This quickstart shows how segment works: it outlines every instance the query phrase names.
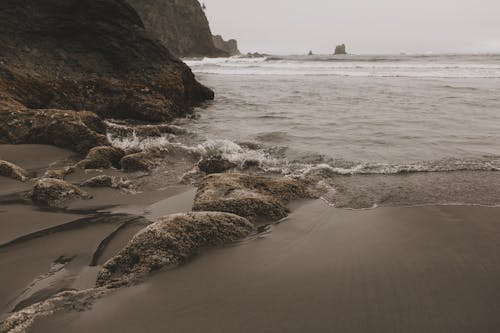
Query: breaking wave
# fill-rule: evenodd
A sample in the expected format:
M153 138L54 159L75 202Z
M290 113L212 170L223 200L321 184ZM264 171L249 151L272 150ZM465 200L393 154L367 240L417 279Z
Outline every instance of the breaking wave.
M375 77L467 78L500 78L500 64L495 56L482 56L480 60L476 58L470 59L459 58L451 56L446 58L429 56L360 56L350 55L348 56L273 56L253 57L209 58L186 60L187 64L197 73L208 74L243 75L297 75Z

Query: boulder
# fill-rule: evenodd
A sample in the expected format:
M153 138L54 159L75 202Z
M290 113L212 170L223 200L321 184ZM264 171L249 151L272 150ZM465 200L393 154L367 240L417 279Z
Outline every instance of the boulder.
M131 186L131 182L124 178L120 177L116 177L105 175L101 175L89 179L85 181L80 184L81 187L90 187L94 188L105 187L121 189L124 188L128 188Z
M20 167L12 163L6 161L0 160L0 176L11 178L16 180L25 181L28 179L29 175L27 171Z
M345 44L341 44L341 45L336 46L334 55L346 55L346 53L347 55L346 48Z
M160 151L156 149L150 149L137 153L130 154L123 157L120 162L123 171L128 172L144 171L148 171L156 166L156 162L155 160L162 157L162 155Z
M105 135L107 131L107 127L104 121L98 116L94 113L89 111L80 111L78 114L81 120L88 128L97 133Z
M42 177L43 178L50 178L64 180L66 176L72 173L74 173L75 169L74 167L66 167L62 169L51 169L46 171Z
M125 125L113 123L108 123L110 124L108 127L107 132L113 136L122 137L131 137L135 136L139 138L155 137L159 137L167 134L176 135L180 135L185 134L188 132L181 127L173 125L165 124L139 125L134 126L130 125Z
M199 212L193 213L171 215L159 218L154 223L137 233L125 248L120 251L117 255L104 264L98 275L97 286L114 285L121 285L133 282L146 274L166 266L175 266L184 262L194 256L199 249L211 246L217 246L236 241L249 235L254 229L252 224L242 217L231 214L216 212Z
M78 112L72 111L51 109L39 110L28 109L16 102L2 100L1 74L0 76L0 143L20 144L25 143L48 144L72 150L80 153L85 154L93 147L108 144L106 137L90 129L82 120Z
M121 159L125 156L125 152L119 148L108 146L98 146L100 147L95 147L90 150L85 159L78 163L77 166L86 169L108 169L112 167L120 168L120 163Z
M66 203L75 199L90 199L91 197L88 193L82 190L78 187L60 179L44 178L37 181L31 193L31 198L35 203L47 206L60 208L64 208Z
M195 198L193 210L198 211L217 211L233 213L241 216L253 221L266 220L278 220L287 216L288 212L286 204L295 199L304 198L309 198L314 196L304 181L290 178L231 173L232 174L213 174L204 178L199 188Z
M237 165L231 162L230 161L219 156L204 158L198 163L198 167L201 171L207 173L205 174L221 173L228 170L235 168Z

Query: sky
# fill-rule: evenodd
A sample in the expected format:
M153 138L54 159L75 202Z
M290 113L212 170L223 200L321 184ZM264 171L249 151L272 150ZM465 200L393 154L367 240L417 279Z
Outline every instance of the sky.
M345 43L349 53L362 54L423 53L489 53L500 52L500 0L303 0L199 0L205 3L208 16L213 34L222 34L225 39L234 38L238 40L241 52L263 52L277 54L302 54L311 50L315 53L322 54L332 53L337 44Z

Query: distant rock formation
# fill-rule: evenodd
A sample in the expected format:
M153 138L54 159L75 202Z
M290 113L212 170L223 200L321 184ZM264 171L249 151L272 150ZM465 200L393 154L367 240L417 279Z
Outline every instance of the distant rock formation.
M334 55L346 55L346 53L347 55L346 48L345 44L341 44L341 45L336 46Z
M228 53L230 56L239 55L241 54L238 48L238 45L236 40L235 39L231 39L227 41L225 41L221 35L214 35L213 37L213 41L214 45L216 48Z
M127 0L138 12L147 30L151 32L175 55L181 57L221 57L228 56L230 52L226 52L214 46L208 20L198 0Z
M308 54L308 56L313 56L313 53L311 49Z
M108 144L99 118L130 118L155 122L166 121L190 113L192 105L214 97L213 92L196 81L190 69L147 32L137 12L123 0L1 0L0 8L0 143L45 143L71 149L84 154L91 148Z

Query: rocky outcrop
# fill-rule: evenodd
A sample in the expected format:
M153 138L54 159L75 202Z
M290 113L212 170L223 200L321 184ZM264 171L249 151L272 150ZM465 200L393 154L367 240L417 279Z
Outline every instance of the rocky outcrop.
M341 44L341 45L336 46L334 55L346 55L346 53L347 55L346 48L345 44Z
M103 125L97 117L132 118L149 121L166 121L189 113L191 106L213 97L213 92L196 81L190 69L172 54L146 30L136 11L123 0L5 0L0 2L0 87L0 142L16 143L31 142L51 144L83 152L95 146L104 144Z
M90 199L91 197L88 193L73 185L65 181L58 179L44 178L37 181L31 193L31 199L38 204L51 207L64 208L69 201L76 199Z
M125 152L119 148L108 146L99 146L91 149L88 153L85 159L78 163L77 166L86 169L108 169L114 167L119 169L121 167L120 160L125 156Z
M22 168L12 163L6 161L0 160L0 176L11 178L17 180L24 181L28 179L28 172Z
M208 20L198 0L127 0L139 13L147 29L153 33L172 53L180 57L201 57L203 56L212 57L229 56L227 53L215 47L213 42Z
M156 166L156 160L161 158L163 156L160 150L154 149L149 149L144 151L127 155L122 158L120 163L124 172L129 172L144 171L148 171Z
M213 174L204 178L195 198L193 210L198 211L219 211L233 213L249 219L253 221L264 220L278 220L287 216L288 212L286 204L295 199L313 197L313 195L304 181L289 178L279 177L260 176L247 174Z
M89 179L81 183L80 186L82 187L99 188L106 187L118 189L126 189L131 187L131 182L123 177L116 177L105 175L101 175Z
M51 169L47 170L41 178L50 178L64 180L66 176L75 172L75 167L73 166L69 166L62 169Z
M93 130L86 125L78 112L66 110L49 109L37 110L27 108L19 103L14 101L10 98L2 100L2 79L0 76L0 143L20 144L26 143L48 144L69 149L84 154L91 148L96 146L109 144L105 136Z
M219 156L213 157L207 157L202 159L197 165L200 170L206 174L221 173L234 168L237 166L235 163L230 162L230 161Z
M201 212L172 215L160 218L153 224L140 231L117 255L104 264L98 276L97 286L118 286L131 283L148 273L160 269L165 266L175 266L184 262L193 256L201 248L212 246L217 246L236 241L249 235L253 230L253 225L247 220L237 215L217 212Z
M214 34L213 39L214 46L218 49L222 50L229 54L230 56L239 55L241 54L238 48L238 44L236 40L235 39L231 39L227 41L225 41L221 35L215 35Z
M36 303L12 314L5 319L0 325L0 332L5 333L25 333L29 328L37 319L52 315L57 312L67 310L80 311L84 311L88 309L90 304L98 299L110 294L111 290L106 288L92 288L94 289L62 291L53 297L41 302Z

